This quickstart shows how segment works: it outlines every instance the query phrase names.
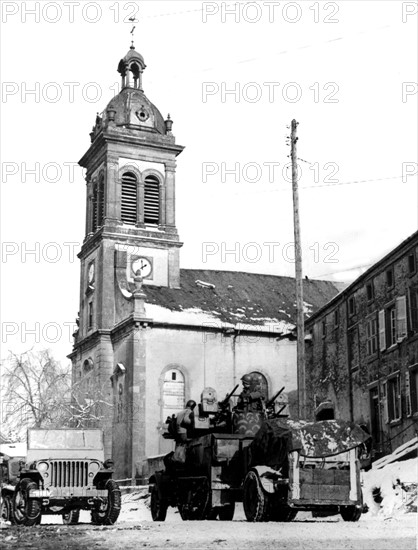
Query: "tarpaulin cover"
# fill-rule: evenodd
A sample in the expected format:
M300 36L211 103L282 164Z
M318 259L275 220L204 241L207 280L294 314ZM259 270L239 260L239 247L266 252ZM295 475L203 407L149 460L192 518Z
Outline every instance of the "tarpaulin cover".
M370 436L357 425L353 423L340 420L329 420L314 422L295 421L279 419L272 419L264 422L255 437L249 449L251 466L264 465L276 467L287 464L287 453L293 451L299 451L300 455L319 458L330 456L345 452L364 443Z

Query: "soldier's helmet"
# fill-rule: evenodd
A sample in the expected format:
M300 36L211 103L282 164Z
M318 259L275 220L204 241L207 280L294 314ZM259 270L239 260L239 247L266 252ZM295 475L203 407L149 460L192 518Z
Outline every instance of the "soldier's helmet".
M196 402L193 400L189 400L186 404L186 408L191 408L193 410L196 406Z
M242 385L245 387L249 387L252 383L252 376L249 374L245 374L241 379Z

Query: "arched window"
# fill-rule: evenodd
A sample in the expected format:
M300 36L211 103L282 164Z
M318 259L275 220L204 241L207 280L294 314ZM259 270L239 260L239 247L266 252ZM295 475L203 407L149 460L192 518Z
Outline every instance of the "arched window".
M97 227L103 226L104 221L105 211L105 207L104 184L104 177L105 176L101 175L98 186L97 193Z
M127 172L122 175L121 205L121 219L124 224L135 225L137 221L137 177L131 172Z
M158 178L154 175L149 175L145 177L144 186L144 220L145 224L153 224L158 225L160 220L160 183Z
M185 407L185 384L184 377L180 370L176 369L170 369L165 373L163 382L162 397L163 404L162 411L162 422L165 422L167 416L171 417L173 413L176 414Z
M266 400L269 398L268 392L269 393L268 383L266 377L262 374L258 372L255 371L250 373L251 376L258 388L258 391L260 391Z

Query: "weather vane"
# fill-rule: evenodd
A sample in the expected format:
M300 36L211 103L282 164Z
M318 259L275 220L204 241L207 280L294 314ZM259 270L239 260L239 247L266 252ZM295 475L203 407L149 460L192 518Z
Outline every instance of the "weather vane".
M134 49L134 33L136 26L133 24L138 22L138 20L134 17L130 17L132 18L129 18L129 22L130 20L132 24L132 30L131 28L130 34L132 35L131 48Z

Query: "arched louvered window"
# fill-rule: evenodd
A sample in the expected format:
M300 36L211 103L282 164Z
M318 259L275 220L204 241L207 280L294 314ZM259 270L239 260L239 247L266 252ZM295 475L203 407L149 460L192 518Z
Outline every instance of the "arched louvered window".
M131 172L127 172L122 175L121 209L121 219L123 223L135 225L137 221L137 177Z
M144 220L145 224L154 224L158 225L160 220L160 184L159 180L156 176L152 175L148 175L145 179L144 186Z
M97 212L98 208L97 201L97 195L96 190L95 188L92 200L92 232L95 232L97 228Z
M97 193L97 227L98 227L102 226L104 222L105 211L105 207L104 184L104 177L103 174L100 178Z

